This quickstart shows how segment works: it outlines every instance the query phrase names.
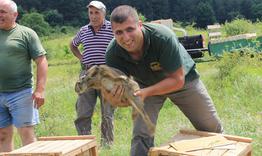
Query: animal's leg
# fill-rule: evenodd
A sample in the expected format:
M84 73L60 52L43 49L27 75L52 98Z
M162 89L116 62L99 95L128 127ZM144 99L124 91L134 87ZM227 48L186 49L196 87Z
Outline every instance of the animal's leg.
M137 119L138 115L138 111L132 106L132 119L133 121Z
M144 105L142 104L138 104L137 106L136 102L135 104L133 100L129 100L129 103L134 107L132 108L136 110L133 110L133 114L131 115L134 115L134 112L137 112L137 114L139 113L147 126L151 136L153 136L153 135L155 131L155 125L154 125L145 111L143 107L140 107ZM135 120L135 119L136 118L132 119Z

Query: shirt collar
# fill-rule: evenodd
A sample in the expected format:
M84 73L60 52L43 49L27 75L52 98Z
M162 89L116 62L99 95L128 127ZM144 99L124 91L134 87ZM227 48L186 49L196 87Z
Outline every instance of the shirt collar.
M102 25L101 28L107 29L109 26L108 22L110 21L104 20ZM93 29L92 25L89 23L88 26L89 30L91 27Z

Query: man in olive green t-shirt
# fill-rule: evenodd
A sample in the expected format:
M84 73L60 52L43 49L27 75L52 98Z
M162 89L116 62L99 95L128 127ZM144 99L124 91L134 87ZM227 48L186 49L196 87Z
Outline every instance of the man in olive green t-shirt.
M163 105L165 100L168 98L183 112L197 130L216 132L222 132L223 128L218 117L213 103L204 85L199 78L199 75L195 68L195 63L188 54L183 46L179 43L175 34L167 27L157 24L142 24L138 17L136 10L130 6L125 5L115 8L111 14L111 20L112 28L115 38L108 46L106 54L106 61L107 65L118 69L129 75L133 76L135 80L139 83L141 89L135 91L134 95L141 97L145 104L144 107L152 122L156 124L159 112ZM150 136L146 125L142 119L139 118L134 121L133 136L131 146L131 156L146 156L150 147L154 146L154 137ZM121 97L123 86L116 86L109 95L114 98L117 104L118 97Z
M17 11L17 5L11 0L0 0L0 152L7 152L13 150L13 143L12 139L13 135L13 124L17 129L19 135L20 135L23 146L36 140L34 132L34 125L39 123L38 109L44 104L44 94L47 72L47 61L45 55L46 54L36 33L31 29L20 25L15 22L18 14ZM32 89L33 84L32 80L33 76L32 71L32 66L31 62L33 59L36 64L37 71L36 80L36 86L34 92Z

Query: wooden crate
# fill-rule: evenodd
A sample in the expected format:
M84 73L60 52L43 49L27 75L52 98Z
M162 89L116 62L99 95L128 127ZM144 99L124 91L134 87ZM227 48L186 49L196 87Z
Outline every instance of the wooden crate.
M11 152L4 153L0 153L0 156L53 156L98 156L97 145L95 136L91 135L87 135L83 136L65 136L45 137L41 137L37 139L39 140L30 144L15 150Z
M189 130L180 130L180 132L176 135L167 143L166 144L159 147L154 147L150 148L148 155L149 156L202 156L251 156L252 149L251 145L252 139L243 137L228 135L199 131ZM214 138L210 136L222 136L227 140L232 143L225 146L221 146L217 148L204 148L196 150L188 151L179 151L175 149L175 148L171 146L175 144L173 143L185 143L194 142L194 140L199 140L203 139L212 138ZM192 145L186 144L184 144L188 146Z

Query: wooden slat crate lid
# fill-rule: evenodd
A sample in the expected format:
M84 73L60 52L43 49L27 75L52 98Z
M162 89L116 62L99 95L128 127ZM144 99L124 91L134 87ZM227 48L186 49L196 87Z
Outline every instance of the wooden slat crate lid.
M178 156L182 155L193 156L229 156L245 156L252 151L251 145L252 139L243 137L228 135L213 133L199 131L189 130L179 130L181 131L165 144L159 147L155 147L151 148L149 152L149 156ZM222 146L214 146L208 147L206 148L201 146L202 143L206 145L214 140L219 141L221 143L216 145L224 145Z
M69 136L64 137L60 136L62 137L43 137L41 138L37 141L25 146L8 153L7 155L11 156L20 155L37 156L35 155L42 156L40 155L52 156L50 155L59 156L70 156L78 154L91 148L96 146L96 142L95 137L89 137L87 138L92 138L90 139L86 139L87 137L79 136Z
M188 140L176 141L172 143L168 144L172 147L178 151L182 151L185 152L190 151L194 151L207 149L211 149L220 148L221 150L221 147L225 148L229 145L231 146L236 144L237 143L236 141L232 141L228 140L222 136L220 135L215 136L203 137L200 138Z

